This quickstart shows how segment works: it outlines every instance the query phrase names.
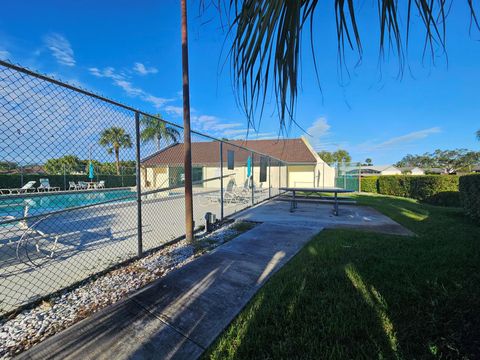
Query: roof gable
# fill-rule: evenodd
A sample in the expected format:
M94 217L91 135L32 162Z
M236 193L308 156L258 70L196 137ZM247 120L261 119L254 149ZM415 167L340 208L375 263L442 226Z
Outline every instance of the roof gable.
M240 147L242 147L291 163L316 164L317 160L312 152L302 139L296 139L260 140L249 140L245 141L239 140L230 141L223 144L223 157L225 162L227 158L227 150L231 150L235 151L235 161L246 161L251 152ZM184 143L177 143L159 151L142 160L142 165L147 166L182 164L184 157ZM220 144L217 140L207 142L192 142L192 164L210 164L220 162Z

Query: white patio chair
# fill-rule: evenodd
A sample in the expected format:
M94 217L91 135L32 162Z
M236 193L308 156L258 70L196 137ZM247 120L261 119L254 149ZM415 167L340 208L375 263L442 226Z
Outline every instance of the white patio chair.
M40 185L37 189L38 192L45 191L59 191L60 189L60 187L54 187L50 186L49 179L47 178L40 178L39 181L40 181Z
M98 189L104 189L105 187L105 180L100 180L96 185L95 183L95 188Z
M4 189L0 189L0 194L18 194L25 193L31 191L35 191L34 185L36 184L36 181L28 181L23 187L19 188Z
M69 186L68 190L78 190L79 188L80 187L76 184L75 183L74 181L69 181Z
M88 189L88 183L87 183L83 181L78 181L78 185L79 189Z

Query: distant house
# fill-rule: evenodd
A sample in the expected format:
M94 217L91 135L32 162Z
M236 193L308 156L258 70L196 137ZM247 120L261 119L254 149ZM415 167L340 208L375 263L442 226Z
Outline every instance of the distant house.
M370 166L362 166L361 169L361 175L364 176L371 176L396 175L401 175L402 171L398 168L393 165L372 165ZM358 170L355 170L357 174L358 174Z
M252 170L254 183L265 188L270 183L272 187L286 186L305 187L329 187L334 186L335 170L323 161L304 138L295 138L297 139L230 141L234 146L224 142L222 147L223 169L223 174L235 180L236 185L242 187L248 177L248 173ZM141 160L141 185L145 188L163 188L176 186L183 183L184 172L183 168L184 148L183 143L177 143L163 149ZM207 188L219 188L220 184L219 180L208 180L220 177L220 143L216 141L207 141L203 142L192 142L192 180L202 187ZM272 160L266 181L260 183L260 163L268 158L254 153L252 159L252 153L246 148L262 154L271 156L284 162L284 166ZM229 153L233 154L234 162L234 169L228 169L227 162ZM252 164L249 171L248 164Z
M425 170L421 168L417 167L399 167L399 168L402 173L402 174L411 175L425 175Z
M448 174L446 170L443 168L426 168L425 171L426 174L440 175L444 175Z
M479 173L480 173L480 164L478 165L474 165L476 166L472 167L472 172Z

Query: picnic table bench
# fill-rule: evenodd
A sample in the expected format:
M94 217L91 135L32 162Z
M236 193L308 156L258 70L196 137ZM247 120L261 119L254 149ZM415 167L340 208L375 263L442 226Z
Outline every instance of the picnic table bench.
M290 210L292 213L297 207L297 200L296 193L299 192L306 193L311 195L314 194L333 193L334 195L334 215L338 217L338 209L339 205L338 196L339 193L351 193L355 191L339 188L310 188L288 187L281 187L280 190L282 191L291 192L292 194Z

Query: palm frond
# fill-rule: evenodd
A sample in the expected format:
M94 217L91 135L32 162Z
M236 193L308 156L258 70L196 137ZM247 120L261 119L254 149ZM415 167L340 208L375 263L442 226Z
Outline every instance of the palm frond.
M300 48L303 29L308 24L307 31L312 39L314 29L313 22L319 0L299 0L295 1L277 0L230 0L229 12L233 13L230 31L233 36L233 42L229 54L232 66L233 81L237 91L237 102L244 111L250 126L256 127L256 119L261 119L269 91L275 96L279 120L282 128L294 121L300 69ZM429 56L433 61L439 51L446 55L446 25L450 4L445 0L378 0L373 6L377 6L379 25L379 59L384 60L385 48L395 54L399 61L399 72L403 73L406 55L412 32L411 23L414 16L419 18L424 29L424 57ZM345 65L345 47L356 51L361 61L363 51L360 28L357 17L359 5L352 0L335 0L334 4L340 67ZM467 5L471 15L471 24L480 30L472 0L467 0ZM318 79L317 64L312 40L311 47L315 70ZM406 11L406 21L404 25L400 21ZM221 0L211 0L218 3L220 8Z

